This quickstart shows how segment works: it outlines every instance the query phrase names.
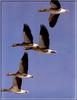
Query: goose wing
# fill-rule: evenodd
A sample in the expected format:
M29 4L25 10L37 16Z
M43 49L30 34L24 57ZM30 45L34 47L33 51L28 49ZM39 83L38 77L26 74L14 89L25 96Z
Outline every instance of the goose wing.
M58 18L60 14L50 14L49 19L49 25L50 27L54 27L56 24L58 20Z
M5 89L0 89L1 92L6 92L10 91L10 89L14 88L15 91L16 89L16 91L21 89L22 82L22 78L19 78L15 76L13 76L13 82L11 88Z
M61 6L58 0L52 0L50 1L51 7L51 8L56 9L60 9L61 7Z
M19 73L23 73L27 74L28 72L28 53L24 53L22 59L21 57L21 62L19 68Z
M24 39L25 43L29 43L33 44L33 38L29 25L25 24L24 23L23 27Z
M40 37L39 44L40 48L43 48L48 49L49 47L49 41L50 43L49 38L49 34L47 28L46 29L45 25L40 25Z
M21 89L22 82L22 78L17 78L19 77L14 76L13 82L13 86L11 87L15 87L16 90Z

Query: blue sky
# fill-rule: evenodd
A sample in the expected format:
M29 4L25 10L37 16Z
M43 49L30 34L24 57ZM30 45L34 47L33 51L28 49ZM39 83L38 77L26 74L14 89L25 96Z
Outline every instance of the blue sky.
M28 94L24 95L20 95L12 93L3 93L2 96L4 98L73 98L75 94L74 92L75 90L75 57L74 53L75 49L75 3L73 2L61 2L62 6L70 10L69 13L64 14L59 17L58 22L54 28L52 29L49 27L48 22L48 18L49 14L47 13L41 13L37 12L38 9L43 8L49 7L49 2L3 2L2 5L2 86L3 88L7 88L11 86L12 80L11 76L10 78L5 75L9 72L16 72L19 66L19 63L22 56L24 52L24 49L20 47L18 48L12 48L9 46L13 43L18 42L22 42L23 40L23 24L26 23L30 26L34 38L34 42L37 43L38 43L39 40L40 24L45 24L49 32L50 38L50 48L56 49L57 53L56 55L47 55L39 53L34 51L30 51L28 52L29 56L29 73L33 75L35 77L32 79L23 79L22 89L27 89L31 92Z

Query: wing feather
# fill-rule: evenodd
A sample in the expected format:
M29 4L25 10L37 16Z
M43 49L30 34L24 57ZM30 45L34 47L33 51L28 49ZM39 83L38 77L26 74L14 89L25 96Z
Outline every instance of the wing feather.
M61 7L61 6L58 0L52 0L50 1L51 7L51 8L56 9L60 9Z
M22 81L22 79L15 76L14 75L13 83L13 87L16 87L17 89L21 89Z
M28 54L26 53L25 52L22 58L21 57L21 62L19 67L19 71L20 73L24 73L27 74L28 72Z
M47 28L46 29L45 25L41 25L40 32L40 38L39 45L41 48L45 48L48 49L49 47L49 41L50 43L49 38L49 34Z
M29 25L25 24L24 24L23 28L24 38L25 43L33 43L33 38Z
M49 19L49 25L50 27L54 27L56 24L58 20L58 18L60 14L50 14Z

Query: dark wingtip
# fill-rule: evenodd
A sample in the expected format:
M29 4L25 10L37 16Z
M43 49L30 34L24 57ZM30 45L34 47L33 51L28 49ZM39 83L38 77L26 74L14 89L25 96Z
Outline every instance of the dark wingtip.
M52 29L55 25L56 24L53 24L50 22L49 21L49 25Z
M39 26L42 27L44 25L42 24Z
M28 27L28 24L23 24L23 27Z
M23 55L22 60L24 63L25 59L28 63L28 53L26 51Z
M40 27L46 29L46 26L43 24L41 24Z
M24 30L29 28L29 25L27 24L23 24L23 31L26 31Z
M28 53L26 52L25 51L24 56L28 56Z
M54 15L50 15L51 18L49 22L49 26L52 28L55 26L58 20L58 18L60 14L56 14Z
M45 37L49 37L49 33L48 30L45 25L41 24L40 35L41 35Z
M55 4L57 9L60 9L61 8L61 4L60 4L59 0L51 0L50 3L51 5L52 3Z

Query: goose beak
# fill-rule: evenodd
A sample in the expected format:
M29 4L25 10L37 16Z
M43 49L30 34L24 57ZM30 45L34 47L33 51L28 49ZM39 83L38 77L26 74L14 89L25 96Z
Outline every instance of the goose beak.
M40 12L41 12L41 8L40 10L37 11Z
M30 77L33 78L33 76Z
M28 89L27 91L26 89L25 93L29 93Z
M16 44L12 44L11 47L16 47L17 45Z
M9 73L5 74L8 76L15 76L15 74Z
M68 8L66 11L67 12L69 12Z
M6 76L9 76L11 74L7 73Z
M54 52L57 53L57 51Z
M56 51L52 51L52 54L56 54L58 52Z

